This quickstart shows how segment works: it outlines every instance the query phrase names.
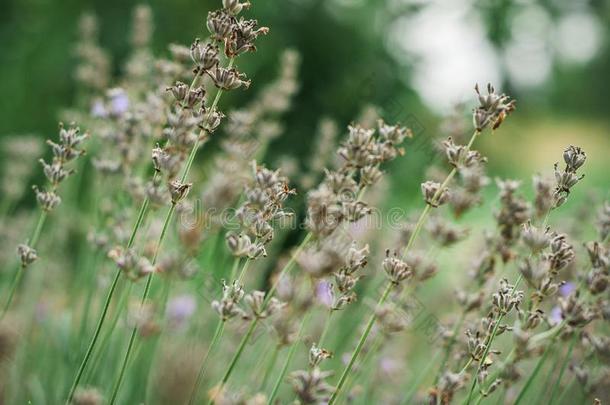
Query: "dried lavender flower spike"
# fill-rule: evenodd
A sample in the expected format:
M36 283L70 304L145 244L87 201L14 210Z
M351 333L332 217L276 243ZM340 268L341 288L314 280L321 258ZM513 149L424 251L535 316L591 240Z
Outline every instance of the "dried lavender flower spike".
M36 250L26 244L20 244L17 248L17 253L21 263L21 266L24 268L28 266L32 263L38 258Z
M482 132L486 128L491 125L493 130L497 129L503 122L509 114L515 110L515 101L505 94L500 94L496 93L494 88L491 84L487 84L487 94L482 94L479 89L478 85L475 86L475 90L478 96L479 105L473 112L473 120L475 128L478 132Z

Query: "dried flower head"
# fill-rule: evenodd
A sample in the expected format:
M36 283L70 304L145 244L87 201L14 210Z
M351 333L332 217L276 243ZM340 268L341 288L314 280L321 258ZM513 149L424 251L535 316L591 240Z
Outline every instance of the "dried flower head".
M38 258L36 250L26 244L20 244L17 248L17 254L20 260L22 268L25 268L35 261Z
M224 322L235 317L245 317L245 312L241 309L239 305L245 294L241 285L236 281L229 285L223 281L223 294L221 300L214 300L211 305L214 310L215 310Z
M119 269L121 269L130 280L135 281L141 279L141 278L157 271L155 266L153 266L147 258L141 256L133 249L125 249L122 247L115 247L108 252L108 257L113 260Z
M182 200L187 196L189 191L192 186L192 183L183 183L176 179L172 181L168 184L168 187L171 197L172 204L176 204Z
M309 353L309 365L312 367L317 367L322 361L327 359L332 358L333 354L327 350L319 347L314 343L311 347Z
M577 171L586 161L586 154L581 148L570 145L564 152L563 156L565 164L565 168L563 170L559 170L559 165L555 163L555 173L556 185L554 193L554 201L553 208L557 208L565 203L572 189L578 182L584 178L584 174L578 176Z
M302 404L308 404L312 405L317 404L321 404L327 402L334 388L328 384L325 380L331 376L333 372L327 371L322 371L317 367L312 368L312 369L304 371L302 370L291 373L290 378L293 388L298 398Z
M444 204L449 200L450 194L448 188L441 188L441 184L436 182L431 181L427 181L421 184L421 189L425 202L429 205L433 207L438 207Z
M521 302L522 302L524 295L523 291L518 290L505 279L501 279L499 288L492 296L492 303L495 310L500 314L505 315L513 309L518 309Z
M396 252L391 256L389 248L386 252L386 258L383 260L382 265L383 268L391 282L395 284L399 284L403 281L411 278L413 274L407 263L406 263L398 257Z
M253 317L261 319L269 317L280 311L284 306L286 305L274 297L270 298L267 303L265 300L265 292L261 291L254 291L248 294L244 297L244 301L251 311Z
M487 127L491 125L493 130L497 129L511 112L515 110L515 101L505 94L500 94L496 93L494 88L491 84L487 84L487 94L481 94L478 85L475 86L475 90L478 96L479 105L473 112L473 120L475 128L479 133Z

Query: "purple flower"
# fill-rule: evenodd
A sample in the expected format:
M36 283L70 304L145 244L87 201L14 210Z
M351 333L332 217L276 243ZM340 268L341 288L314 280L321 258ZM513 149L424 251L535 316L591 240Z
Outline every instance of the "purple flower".
M123 89L119 88L114 88L116 89L111 89L108 93L110 104L110 111L113 115L120 116L128 110L130 102L127 93Z
M331 307L333 303L332 294L332 287L330 283L326 281L319 281L316 287L316 296L319 302L328 307Z
M169 323L176 328L182 327L190 318L196 310L196 301L194 297L190 295L181 295L170 300L166 311L166 315Z
M568 296L573 292L576 290L576 286L574 283L570 282L566 282L566 283L562 285L559 289L559 291L560 295L564 297Z
M400 369L401 368L400 363L393 358L389 357L383 357L380 361L379 363L380 369L383 373L389 376L395 375Z
M102 100L96 99L92 104L90 113L93 117L98 118L103 118L107 117L108 113L104 104Z
M556 325L562 322L563 319L562 314L561 308L557 306L556 306L550 311L549 321L551 325Z

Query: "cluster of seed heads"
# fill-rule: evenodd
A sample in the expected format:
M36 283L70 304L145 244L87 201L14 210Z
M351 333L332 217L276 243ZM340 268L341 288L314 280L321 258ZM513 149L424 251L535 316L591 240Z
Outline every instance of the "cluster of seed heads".
M553 196L554 200L553 208L556 208L562 205L566 202L571 190L585 175L577 175L578 169L586 162L586 154L580 147L570 146L564 151L563 157L565 164L565 168L562 170L559 169L559 165L555 163L555 173L556 185Z
M320 363L332 357L333 354L313 343L309 351L309 369L296 371L290 374L290 378L294 391L301 403L306 404L318 404L327 402L334 388L325 381L334 374L330 371L322 371L319 367Z
M350 303L354 302L357 296L354 290L358 281L362 277L355 274L358 270L364 268L367 263L369 252L369 246L367 245L360 249L358 249L354 241L345 258L345 264L334 273L334 282L332 286L331 293L332 305L331 310L340 310Z
M41 189L36 186L33 186L39 206L45 212L51 212L61 203L61 199L57 193L59 185L69 176L74 173L74 169L67 166L85 153L81 146L84 140L88 138L88 134L81 134L79 128L73 125L66 128L60 123L59 135L57 143L51 140L46 140L51 149L53 156L51 162L40 159L43 169L44 174L47 179L48 185L48 189ZM29 246L27 242L18 246L17 253L22 267L25 268L35 261L38 257L37 253L34 246Z
M352 236L350 226L371 214L377 195L384 194L381 165L405 153L400 145L412 134L406 128L369 119L348 127L347 138L337 147L337 162L330 163L337 131L333 121L323 120L307 174L299 173L299 161L281 161L286 170L271 170L258 164L269 142L284 131L278 117L289 109L297 89L298 54L289 50L282 55L278 77L244 108L228 113L226 133L220 143L221 152L203 192L204 206L214 208L237 207L235 217L239 230L226 232L225 240L237 268L244 263L239 279L222 282L222 295L210 304L222 324L236 318L250 323L252 330L262 320L277 334L277 354L282 357L281 347L312 341L302 335L308 314L322 304L327 313L346 309L361 293L362 270L375 255L376 242L368 234ZM462 317L452 333L441 327L447 357L427 397L431 404L449 404L463 387L472 386L469 396L480 395L479 401L503 387L510 388L523 378L520 362L537 357L555 339L574 338L575 346L588 356L606 359L610 352L610 339L597 333L593 321L610 319L609 287L610 252L605 241L610 233L610 205L605 203L598 220L599 239L585 243L586 266L581 263L576 242L562 226L548 226L549 213L566 203L573 188L584 178L579 172L587 159L584 150L572 145L563 152L564 169L555 164L555 179L534 176L534 198L531 204L522 195L519 180L497 180L499 197L495 231L484 233L482 247L472 255L472 284L455 290ZM238 15L251 4L240 0L222 0L222 9L208 13L206 24L211 36L204 40L197 39L188 47L172 44L169 48L171 59L154 59L150 50L152 27L150 8L143 6L136 9L132 43L135 51L125 67L125 80L108 91L110 61L98 46L95 21L87 17L82 27L77 78L90 95L90 125L98 132L102 151L91 161L99 177L120 183L136 202L147 198L153 207L170 204L180 214L188 212L193 184L186 181L195 151L219 128L225 116L217 105L221 92L250 87L250 80L235 65L236 57L256 50L255 41L269 30ZM475 133L467 146L459 134L466 125L457 125L438 146L450 174L439 168L420 187L426 206L420 221L409 223L397 248L431 246L435 249L455 247L474 233L444 218L443 205L458 218L481 202L482 189L490 182L485 171L486 158L471 145L484 129L496 130L515 109L515 101L488 85L485 94L475 87L479 102L472 115ZM389 302L378 301L357 348L374 357L377 346L390 354L391 336L408 328L410 307L397 292L408 281L413 288L441 272L433 256L422 249L399 255L388 248L378 266L388 280ZM285 174L308 190L322 177L321 183L307 194L307 237L294 257L287 259L286 270L295 260L302 272L294 274L281 273L272 291L244 291L242 277L251 261L266 257L279 222L291 216L284 204L294 193ZM148 259L156 245L145 244L142 249L115 247L106 254L129 280L136 281L154 273L192 275L188 260L195 258L205 237L200 227L180 227L178 242L187 249L162 256L158 263ZM298 404L334 403L342 386L329 383L334 371L322 370L334 353L322 347L322 335L318 343L310 344L305 367L288 375ZM45 216L61 202L56 189L73 171L68 164L83 154L80 145L86 137L76 128L61 129L58 143L49 141L54 160L41 162L50 187L34 190ZM162 325L176 325L195 311L188 299L168 309L166 322L159 322L157 302L143 300L130 307L126 323L144 337L160 334ZM100 201L100 225L88 237L93 245L104 250L131 239L126 224L131 211L109 202L116 194ZM211 392L215 403L271 404L261 393L248 398L224 387L229 375ZM605 387L603 378L593 382L595 371L580 361L568 367L587 392ZM100 404L103 400L97 389L78 389L71 401L76 404ZM39 257L33 245L19 244L17 251L23 269ZM151 158L156 175L148 181L139 178L136 171ZM511 335L513 350L506 354L494 339L502 334ZM359 360L346 381L369 369L369 364ZM279 388L290 365L288 357L276 384ZM325 332L342 325L328 316ZM345 400L352 401L358 393L357 384ZM503 264L508 272L496 275L498 264ZM235 358L248 351L248 345L242 345ZM369 330L380 346L367 341ZM158 232L159 225L153 220L150 233ZM364 199L364 191L371 189L374 195ZM426 240L414 241L420 231ZM430 208L437 208L425 224ZM270 363L270 376L278 366ZM509 281L516 269L517 282Z
M473 111L473 121L476 130L480 132L491 125L493 130L497 129L503 122L509 114L515 110L515 101L510 99L510 97L504 94L500 94L496 93L494 87L490 84L487 85L487 94L482 94L479 90L478 85L474 87L478 95L480 105Z
M331 171L327 170L325 179L320 186L308 194L307 227L316 237L325 237L331 234L344 222L355 222L367 215L371 210L365 202L361 201L359 197L363 189L376 183L383 175L378 165L393 159L404 152L398 147L412 133L407 129L397 125L388 125L379 120L377 127L377 131L359 126L349 126L347 139L338 150L338 154L344 159L339 170Z
M125 275L129 279L135 281L147 276L152 273L156 272L156 267L152 265L149 259L138 254L135 249L131 248L127 249L120 247L115 247L108 252L108 257L114 261L116 265Z
M289 188L288 179L281 175L279 171L273 171L258 165L253 160L252 165L252 182L245 187L244 192L245 201L236 211L236 217L239 221L242 232L238 234L232 232L227 234L226 239L229 249L235 257L246 257L253 259L266 255L265 245L269 243L274 237L274 222L289 217L290 213L283 209L284 201L291 195L295 194L294 190Z

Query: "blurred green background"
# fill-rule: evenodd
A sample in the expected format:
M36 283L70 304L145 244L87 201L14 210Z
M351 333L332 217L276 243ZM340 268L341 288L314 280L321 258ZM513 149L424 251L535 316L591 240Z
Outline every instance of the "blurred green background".
M255 78L251 91L234 93L223 101L227 106L243 104L276 75L278 57L283 48L292 47L302 53L301 88L293 108L285 119L286 133L272 145L274 151L302 156L302 149L309 147L319 119L329 115L342 126L357 118L365 104L376 104L389 121L400 120L415 127L418 137L440 137L440 119L457 103L464 102L465 113L474 105L473 84L491 81L518 100L518 111L494 137L483 139L481 148L489 155L491 175L527 177L534 171L550 170L567 143L580 144L589 154L588 181L591 186L608 189L607 160L610 153L610 80L610 2L603 0L492 0L486 1L464 0L427 1L405 0L304 0L254 1L255 13L261 24L271 27L271 34L260 43L258 55L248 55L239 67ZM118 76L129 53L129 37L133 7L142 1L120 0L2 0L0 7L0 89L0 136L25 133L53 135L60 110L72 106L77 88L73 79L78 17L88 10L99 17L101 44L112 56L114 71ZM207 11L216 7L219 0L148 1L153 10L155 23L154 51L163 55L169 42L189 44L195 36L206 36L204 22ZM416 190L425 168L426 154L421 149L396 163L394 180L402 190Z

